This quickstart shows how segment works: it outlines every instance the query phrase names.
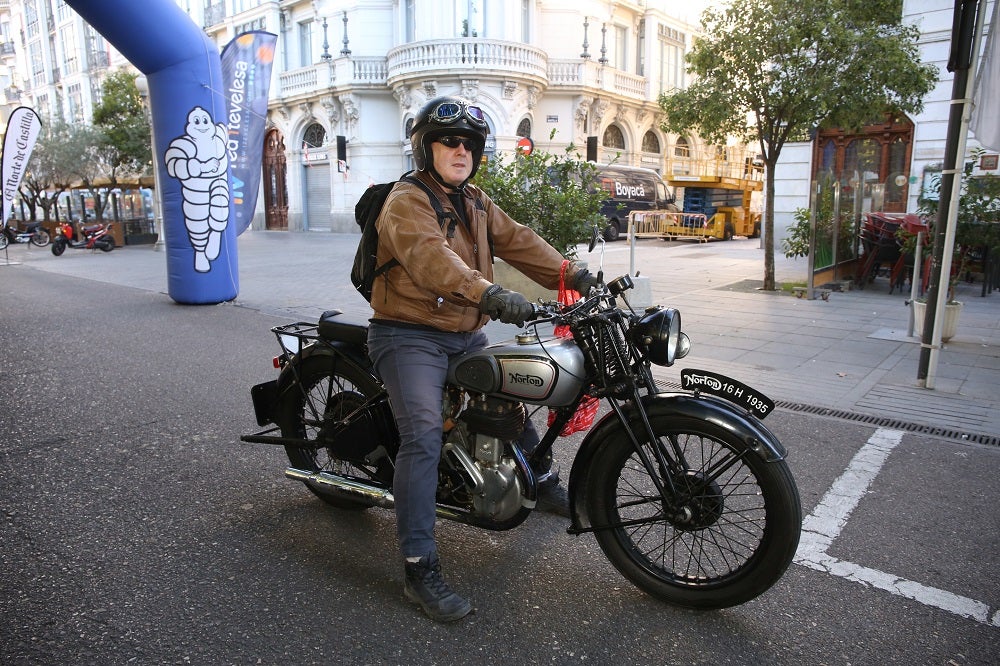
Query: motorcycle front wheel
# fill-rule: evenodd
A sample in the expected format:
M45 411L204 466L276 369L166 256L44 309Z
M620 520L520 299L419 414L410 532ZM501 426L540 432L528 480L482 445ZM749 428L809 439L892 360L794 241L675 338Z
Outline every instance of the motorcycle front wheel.
M50 235L45 229L39 228L30 238L30 242L37 247L43 247L49 244L50 240Z
M8 246L9 240L5 232L0 231L0 250L4 249Z
M298 367L298 383L289 386L276 410L275 421L280 427L282 436L308 440L315 443L309 446L286 446L285 450L292 467L311 472L326 471L367 484L384 471L378 464L368 465L361 462L346 460L334 450L337 441L326 441L321 432L323 428L355 411L380 390L380 386L369 376L337 357L314 355L303 360ZM374 506L373 502L321 491L307 484L308 488L327 504L344 509L361 510Z
M785 462L766 462L728 431L704 420L651 415L651 423L660 445L673 462L670 471L654 463L656 474L662 482L672 481L678 495L675 502L666 502L657 489L648 470L623 430L614 435L596 456L587 483L587 505L599 545L618 571L643 591L666 602L693 609L718 609L744 603L764 592L778 580L790 564L797 548L801 526L801 506L795 483ZM647 442L644 446L652 461L657 460Z
M56 256L61 256L64 252L67 246L67 242L64 238L58 237L53 242L51 249L52 254Z

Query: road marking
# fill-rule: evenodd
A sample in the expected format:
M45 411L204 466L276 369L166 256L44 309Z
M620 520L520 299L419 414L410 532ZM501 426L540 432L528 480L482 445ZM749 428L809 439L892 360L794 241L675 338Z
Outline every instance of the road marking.
M904 432L895 430L879 428L854 457L843 474L834 482L815 509L803 522L801 539L795 558L797 564L879 589L986 624L1000 627L1000 609L992 612L988 604L836 558L826 552L839 535L853 511L866 493L892 451L901 442Z

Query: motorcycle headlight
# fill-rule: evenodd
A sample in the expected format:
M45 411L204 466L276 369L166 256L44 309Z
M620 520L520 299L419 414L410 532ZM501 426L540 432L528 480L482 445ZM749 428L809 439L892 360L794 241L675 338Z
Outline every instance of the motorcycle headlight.
M631 336L632 341L651 363L664 366L671 366L676 359L686 354L689 343L681 346L681 319L679 311L672 308L654 307L647 310L632 327Z

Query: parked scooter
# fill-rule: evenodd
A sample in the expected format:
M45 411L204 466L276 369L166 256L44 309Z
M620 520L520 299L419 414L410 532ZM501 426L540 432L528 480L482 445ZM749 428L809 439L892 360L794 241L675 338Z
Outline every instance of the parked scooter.
M49 244L51 235L41 226L41 222L34 222L29 224L22 230L17 229L8 225L3 225L0 235L0 249L6 248L9 243L30 243L41 248Z
M81 238L77 238L72 225L68 222L61 222L56 228L56 236L52 243L52 253L56 256L60 256L68 248L101 250L108 253L115 248L115 239L110 233L112 223L103 224L99 223L81 226L80 231Z

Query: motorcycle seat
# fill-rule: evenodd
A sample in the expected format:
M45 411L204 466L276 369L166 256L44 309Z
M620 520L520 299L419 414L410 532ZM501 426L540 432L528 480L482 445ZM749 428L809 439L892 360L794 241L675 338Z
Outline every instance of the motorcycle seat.
M93 225L89 225L81 227L84 234L90 234L99 231L103 229L103 224L95 224Z
M367 344L368 327L367 322L363 323L352 322L339 318L343 311L337 310L331 310L323 313L320 317L318 325L318 333L323 339L334 341L342 341L354 345L363 346Z

